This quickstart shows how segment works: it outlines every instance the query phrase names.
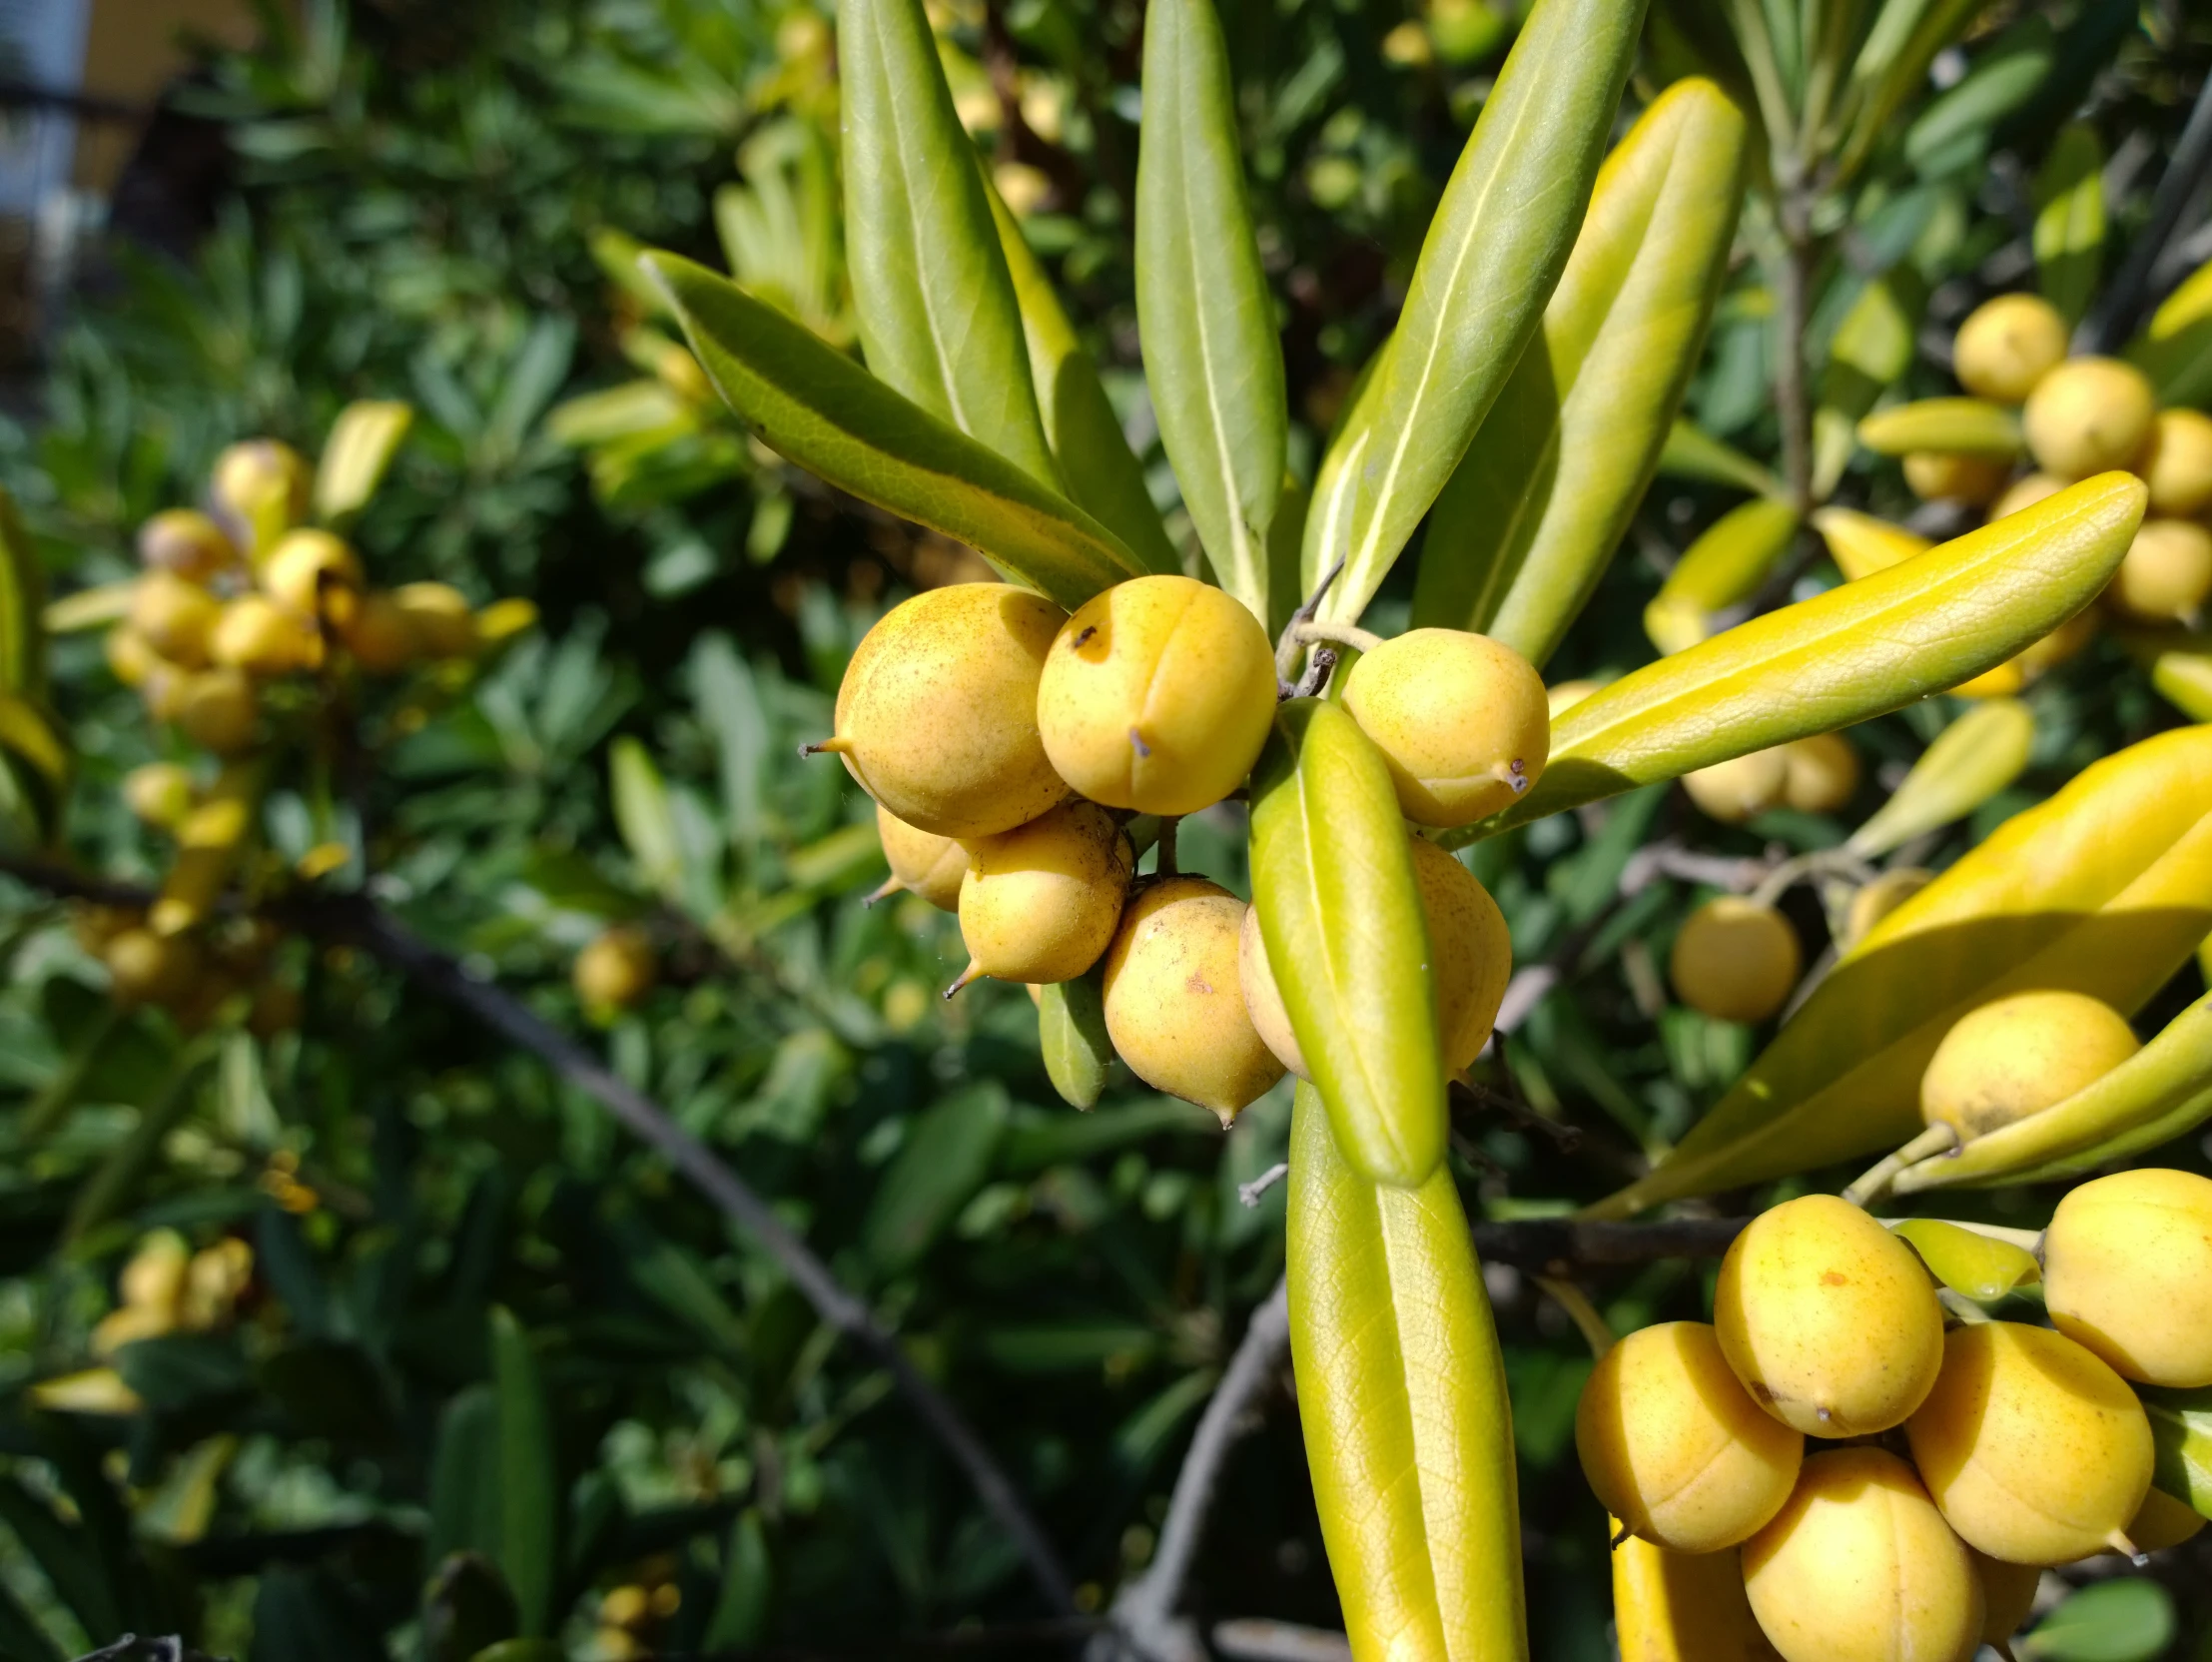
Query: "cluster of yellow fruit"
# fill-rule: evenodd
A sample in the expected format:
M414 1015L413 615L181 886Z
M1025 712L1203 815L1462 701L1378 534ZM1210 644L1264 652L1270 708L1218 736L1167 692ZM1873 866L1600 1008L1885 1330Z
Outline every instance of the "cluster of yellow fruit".
M92 1353L105 1359L126 1344L176 1331L205 1331L227 1324L252 1281L255 1261L251 1246L231 1237L195 1253L176 1231L162 1230L145 1237L119 1276L120 1305L97 1324L92 1335Z
M2212 1180L2177 1171L2139 1170L2086 1183L2064 1198L2039 1246L2050 1327L1970 1316L1947 1330L1935 1283L1913 1248L1855 1206L1828 1195L1796 1199L1755 1218L1730 1248L1717 1281L1713 1324L1675 1321L1631 1333L1597 1363L1578 1406L1577 1443L1587 1477L1626 1537L1670 1555L1728 1554L1742 1572L1698 1580L1718 1600L1740 1584L1751 1621L1786 1662L1965 1662L1981 1643L2002 1644L2026 1618L2042 1568L2105 1552L2142 1553L2187 1540L2205 1520L2153 1484L2150 1421L2129 1382L2188 1387L2212 1384ZM1807 1436L1845 1444L1809 1455Z
M1003 583L964 584L926 591L889 612L859 644L838 692L835 737L809 750L836 752L874 800L894 883L957 915L972 961L952 991L983 975L1040 986L1072 982L1097 969L1104 1024L1115 1052L1141 1080L1230 1118L1302 1061L1250 908L1219 883L1173 870L1171 822L1236 794L1267 742L1279 693L1275 650L1251 613L1224 591L1184 576L1156 575L1118 583L1068 615L1041 594ZM1419 827L1461 826L1495 813L1535 782L1549 753L1549 717L1542 680L1524 658L1485 636L1428 628L1370 645L1343 678L1341 701L1386 759L1402 812ZM1409 831L1428 927L1447 1065L1462 1069L1486 1043L1511 965L1505 925L1491 897L1456 858ZM1162 870L1136 878L1140 848L1158 836Z
M86 904L72 908L72 927L80 944L108 968L111 997L125 1009L143 1006L161 1009L187 1031L205 1027L226 1003L244 991L252 995L245 1020L248 1031L264 1039L298 1027L302 1006L299 990L269 973L278 938L273 928L259 920L228 919L194 928L163 929L162 901L147 909Z

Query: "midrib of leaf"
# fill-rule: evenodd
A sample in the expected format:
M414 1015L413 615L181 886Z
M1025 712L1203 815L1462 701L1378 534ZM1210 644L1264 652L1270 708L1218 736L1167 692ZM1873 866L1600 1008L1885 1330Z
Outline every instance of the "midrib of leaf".
M934 286L926 280L924 244L913 178L903 147L896 143L884 147L896 161L902 201L915 260L915 281L927 333L938 365L940 379L953 423L972 436L978 436L961 396L957 376L946 345L935 304ZM894 132L904 130L908 105L902 103L898 79L888 70L888 53L881 14L871 13L878 67L884 86L886 102L894 117Z
M1403 1418L1411 1463L1410 1475L1416 1498L1415 1510L1421 1543L1420 1580L1426 1595L1424 1603L1432 1622L1441 1621L1441 1599L1434 1572L1435 1550L1430 1534L1428 1497L1424 1480L1427 1464L1423 1457L1423 1417L1411 1411L1415 1390L1409 1371L1409 1356L1403 1323L1398 1314L1400 1289L1408 1284L1419 1286L1419 1275L1401 1275L1399 1257L1407 1252L1417 1260L1411 1267L1417 1272L1422 1254L1418 1246L1402 1246L1385 1199L1379 1188L1370 1187L1366 1198L1380 1239L1383 1267L1390 1294L1391 1341L1397 1357L1396 1373L1403 1392ZM1396 1199L1418 1205L1418 1191L1406 1191Z

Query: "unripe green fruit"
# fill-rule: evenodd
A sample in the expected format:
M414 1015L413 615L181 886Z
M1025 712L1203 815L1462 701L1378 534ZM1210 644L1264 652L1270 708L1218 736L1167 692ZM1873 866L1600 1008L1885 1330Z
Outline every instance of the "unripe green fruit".
M1851 950L1879 922L1927 886L1935 874L1923 868L1901 867L1886 871L1853 892L1847 909L1843 931L1839 946L1845 951Z
M2071 482L2108 469L2128 467L2140 456L2150 435L2155 416L2155 399L2148 380L2132 365L2108 358L2086 357L2070 360L2049 373L2029 396L2022 416L2026 441L2041 471Z
M1783 1007L1796 985L1802 965L1802 952L1794 930L1777 910L1741 896L1719 896L1698 908L1678 932L1668 960L1670 981L1681 1002L1714 1019L1752 1024L1765 1021Z
M893 879L878 893L885 896L902 888L912 892L942 911L958 912L962 885L970 863L969 850L955 839L937 836L906 824L880 805L876 811L879 836Z
M123 778L121 789L124 801L134 815L148 825L172 830L182 823L194 806L197 794L195 784L188 770L178 764L157 762L146 764L134 769Z
M1987 456L1947 451L1913 451L1901 456L1901 466L1906 485L1923 500L1953 500L1975 505L1987 504L2003 493L2011 472L2008 462Z
M1926 1125L1948 1124L1966 1143L2061 1102L2132 1056L2141 1046L2125 1019L2102 1002L2074 991L2044 990L2000 998L1966 1013L1946 1032L1921 1076L1920 1111Z
M990 836L1035 819L1068 795L1068 784L1053 770L1037 727L1039 676L1064 614L1045 597L1007 583L967 583L924 591L889 611L864 637L847 667L837 698L836 736L820 748L840 754L853 777L883 806L916 828L950 838Z
M1151 575L1119 583L1093 598L1061 625L1044 668L1036 700L1036 720L1053 767L1078 793L1106 805L1165 816L1189 814L1223 799L1246 778L1270 730L1277 693L1272 652L1263 629L1242 604L1218 588L1179 575Z
M1781 746L1785 767L1782 801L1791 809L1811 813L1834 813L1847 805L1858 787L1861 769L1856 751L1842 734L1833 732L1813 735Z
M224 604L211 636L208 649L214 661L262 677L274 677L311 667L320 656L321 640L297 617L262 594L245 594Z
M1681 782L1695 804L1708 816L1725 824L1739 824L1780 803L1787 787L1789 767L1782 745L1740 756L1683 775Z
M389 598L412 627L419 650L434 658L457 658L469 656L476 644L476 624L469 605L460 591L442 582L427 581L404 584L391 591Z
M382 677L400 674L417 662L422 643L409 613L387 593L374 591L362 596L344 620L333 625L357 666L366 674Z
M2148 1417L2125 1381L2092 1353L2062 1333L2014 1322L1991 1321L1959 1327L1946 1336L1941 1374L1905 1425L1912 1455L1930 1494L1953 1529L1977 1550L2012 1563L2056 1565L2124 1542L2124 1525L2139 1511L2150 1483L2153 1452Z
M971 860L961 882L958 908L961 931L973 959L953 990L981 976L1040 985L1071 980L1090 970L1113 939L1135 859L1128 839L1103 807L1081 799L1065 803L1017 829L967 843Z
M1942 1314L1927 1272L1913 1250L1865 1213L1834 1196L1811 1195L1778 1206L1748 1224L1724 1258L1715 1293L1715 1329L1730 1364L1755 1399L1786 1423L1812 1435L1835 1438L1875 1433L1906 1420L1931 1389L1943 1360Z
M2162 516L2193 517L2212 504L2212 416L2191 409L2170 409L2157 412L2149 444L2135 466L2149 488L2149 513Z
M1156 1089L1212 1109L1225 1124L1283 1076L1284 1069L1261 1040L1247 1013L1239 981L1238 949L1245 905L1228 891L1202 878L1177 876L1147 884L1129 902L1104 962L1105 1016L1112 1047L1135 1074Z
M125 1004L168 1004L185 997L201 973L202 953L190 938L159 935L142 926L123 930L108 941L102 955L111 976L115 998Z
M2032 506L2066 487L2065 482L2039 471L2032 471L2015 480L1989 505L1985 521L1991 523Z
M150 569L163 569L200 584L237 562L238 551L212 517L195 509L173 508L156 513L141 526L137 543L140 560Z
M1985 1620L1983 1589L1966 1548L1946 1525L1921 1483L1904 1461L1877 1447L1853 1447L1808 1457L1798 1487L1778 1517L1744 1546L1742 1556L1747 1595L1763 1630L1788 1662L1970 1662Z
M1354 662L1342 688L1342 704L1385 758L1402 812L1417 824L1442 828L1466 825L1503 810L1537 782L1549 757L1550 709L1542 678L1525 657L1488 636L1441 628L1421 628L1386 640Z
M651 941L644 931L633 926L616 926L603 931L579 952L572 966L572 982L580 1002L590 1011L603 1015L631 1008L649 994L657 979L657 960Z
M1710 1325L1677 1320L1640 1329L1615 1344L1595 1365L1578 1402L1575 1437L1583 1469L1596 1497L1634 1536L1689 1554L1719 1551L1749 1539L1781 1510L1796 1484L1804 1452L1804 1436L1760 1409L1731 1371Z
M2193 619L2212 593L2212 531L2190 519L2146 519L2140 526L2107 590L2108 597L2121 612L2145 622L2172 622Z
M2047 374L2065 360L2069 333L2058 311L2040 297L2023 294L1998 295L1975 309L1959 327L1953 342L1953 369L1962 387L1974 396L2006 404L2021 404Z
M2078 1186L2061 1200L2043 1240L2045 1300L2053 1322L2065 1333L2129 1379L2186 1389L2212 1385L2212 1180L2182 1171L2151 1168L2113 1174Z
M1411 837L1409 843L1429 941L1439 1037L1447 1071L1467 1068L1488 1042L1512 967L1512 946L1505 920L1488 892L1460 861L1424 838ZM1260 932L1256 909L1247 910L1241 930L1239 972L1247 1009L1268 1050L1294 1075L1308 1077Z
M221 610L209 591L163 568L143 574L134 585L128 627L158 655L184 668L199 668L207 663L211 636Z
M1985 1614L1979 1642L2001 1647L2025 1624L2034 1604L2042 1573L2041 1566L2008 1563L1968 1549L1982 1588Z
M173 719L193 743L220 756L234 756L250 748L257 738L259 707L254 687L244 673L231 667L220 667L186 676L177 700Z

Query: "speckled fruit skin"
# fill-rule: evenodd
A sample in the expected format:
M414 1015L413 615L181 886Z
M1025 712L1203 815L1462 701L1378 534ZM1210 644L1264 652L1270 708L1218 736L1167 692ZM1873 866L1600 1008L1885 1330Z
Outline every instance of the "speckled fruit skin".
M2171 622L2192 619L2212 592L2212 531L2192 520L2173 518L2146 519L2135 535L2107 592L2108 601L2124 615L2149 622Z
M2106 469L2129 467L2137 460L2150 436L2155 416L2155 401L2149 382L2136 367L2110 358L2082 357L2058 366L2040 381L2024 405L2023 425L2027 444L2041 471L2066 480L2079 480Z
M1416 883L1422 900L1431 953L1438 1012L1438 1030L1447 1069L1466 1068L1487 1044L1512 970L1512 947L1506 923L1494 900L1461 862L1424 838L1409 838ZM1239 973L1249 1015L1267 1047L1290 1072L1306 1079L1302 1057L1279 992L1254 911L1247 913L1240 931Z
M1701 906L1681 927L1670 953L1670 982L1684 1003L1715 1019L1756 1024L1779 1012L1795 987L1802 965L1802 950L1793 929L1777 910L1741 896L1719 896Z
M1929 1491L1953 1529L1977 1550L2010 1563L2054 1565L2090 1555L2114 1539L2141 1506L2151 1478L2152 1444L2147 1415L2125 1382L2096 1356L2061 1333L2020 1323L1993 1321L1956 1328L1946 1336L1941 1376L1905 1426L1914 1460Z
M2048 1309L2058 1329L2089 1349L2124 1376L2145 1383L2184 1388L2212 1385L2212 1179L2169 1169L2145 1169L2115 1174L2080 1185L2061 1200L2044 1239L2044 1290Z
M1810 1435L1834 1438L1873 1433L1905 1421L1932 1387L1943 1358L1942 1313L1927 1272L1912 1249L1862 1211L1833 1196L1815 1195L1792 1200L1752 1220L1725 1255L1715 1292L1715 1324L1721 1345L1740 1381L1770 1413Z
M1133 1072L1155 1088L1213 1110L1225 1123L1282 1077L1284 1068L1262 1042L1247 1013L1239 980L1238 945L1246 905L1220 886L1198 877L1173 877L1146 885L1131 899L1104 961L1105 1017L1112 1047Z
M962 933L973 959L970 974L1044 985L1070 980L1092 968L1113 938L1134 863L1129 841L1106 810L1091 802L1075 799L1014 830L967 843L971 861L962 879L958 909Z
M1060 629L1044 668L1037 699L1037 720L1051 764L1085 797L1110 806L1167 816L1190 814L1223 799L1247 777L1271 726L1277 693L1272 649L1263 629L1244 606L1219 588L1182 576L1154 575L1119 583L1085 603Z
M1011 584L974 583L924 591L893 609L866 634L848 666L837 697L835 748L854 777L878 802L913 827L941 836L967 838L994 835L1036 818L1067 796L1067 787L1046 756L1036 719L1039 676L1063 614L1047 598Z
M971 859L966 847L954 839L918 830L879 805L877 811L878 834L895 879L904 887L940 910L956 912L959 906L961 885Z
M1967 1662L1977 1648L1985 1617L1983 1589L1967 1550L1945 1523L1908 1464L1875 1447L1855 1447L1809 1456L1797 1488L1779 1515L1741 1550L1747 1594L1762 1628L1788 1662Z
M2125 1019L2101 1001L2067 990L2042 990L1995 1000L1965 1014L1945 1033L1921 1078L1920 1103L1924 1123L1949 1125L1968 1142L2060 1102L2131 1057L2141 1046Z
M1596 1363L1578 1402L1575 1439L1585 1474L1599 1501L1637 1537L1689 1554L1719 1551L1749 1539L1781 1510L1797 1480L1804 1453L1804 1436L1760 1409L1732 1372L1710 1325L1677 1320L1640 1329L1623 1338Z
M2024 1625L2034 1603L2042 1572L2041 1566L2011 1564L1968 1549L1982 1587L1985 1613L1980 1642L1994 1646L2005 1643Z
M2066 358L2069 332L2061 315L2047 301L2032 295L2010 294L1993 297L1966 316L1953 339L1953 368L1962 387L1974 396L2006 404L2019 404L2027 398L2040 380Z
M1787 787L1789 767L1784 747L1778 746L1744 755L1683 775L1681 784L1701 811L1719 822L1731 824L1741 823L1781 802Z
M1386 760L1401 809L1414 823L1435 827L1465 826L1506 808L1539 779L1549 755L1550 719L1548 698L1539 673L1517 651L1485 636L1442 628L1423 628L1393 637L1360 657L1344 680L1342 702Z

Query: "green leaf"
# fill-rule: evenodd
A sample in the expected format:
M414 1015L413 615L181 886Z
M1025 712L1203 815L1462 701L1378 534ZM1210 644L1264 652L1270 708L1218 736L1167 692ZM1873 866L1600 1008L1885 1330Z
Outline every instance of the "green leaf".
M1860 441L1876 453L1893 456L1922 450L1978 454L2006 460L2018 454L2023 441L2016 412L1989 401L1963 397L1944 397L1897 405L1872 413L1861 419L1856 430Z
M0 692L34 706L44 702L47 682L43 615L46 603L44 568L10 493L0 489Z
M357 401L341 411L326 438L314 485L314 503L317 517L327 524L342 524L357 515L372 497L412 424L413 409L399 401Z
M1715 615L1754 597L1791 546L1802 523L1795 507L1787 501L1762 497L1738 505L1712 524L1686 550L1643 615L1647 635L1663 653L1680 652L1709 637Z
M987 1178L1009 1114L1008 1095L996 1082L981 1082L947 1096L913 1122L907 1137L871 1201L860 1235L869 1257L886 1275L899 1273L915 1265Z
M436 1561L460 1551L476 1551L496 1562L500 1560L501 1504L499 1482L499 1429L497 1396L488 1384L466 1385L447 1400L438 1417L437 1436L431 1464L428 1551Z
M1508 1659L1527 1656L1515 1456L1506 1378L1488 1297L1453 1178L1442 1167L1411 1191L1367 1182L1342 1157L1313 1087L1301 1085L1296 1092L1288 1184L1287 1266L1291 1346L1301 1421L1328 1560L1355 1655Z
M1320 614L1335 621L1357 618L1464 455L1491 405L1530 342L1571 251L1636 48L1644 10L1642 0L1536 0L1481 112L1429 228L1392 341L1356 416L1338 435L1346 502L1309 517L1302 565L1307 589L1340 557L1347 563Z
M0 747L22 758L38 771L51 787L66 783L72 760L65 741L55 724L27 699L0 690Z
M514 1637L517 1618L513 1598L492 1562L479 1553L453 1553L440 1562L424 1591L419 1617L424 1662L465 1662L486 1648Z
M1071 610L1099 591L1145 569L1116 536L1051 487L896 394L814 335L706 269L667 254L646 255L645 267L662 285L702 366L727 402L765 444L840 489L975 546L1015 580L1027 581Z
M2146 1662L2167 1652L2179 1628L2171 1595L2156 1580L2125 1578L2097 1583L2074 1592L2015 1645L2024 1662Z
M1781 495L1785 487L1767 467L1720 439L1712 437L1686 418L1678 417L1671 423L1657 469L1667 476L1737 485L1758 494Z
M2155 1453L2154 1486L2181 1500L2204 1517L2212 1518L2212 1386L2188 1391L2148 1388L2139 1392L2150 1421Z
M115 1588L87 1531L58 1517L51 1506L12 1476L0 1476L0 1521L24 1553L45 1576L55 1594L95 1639L115 1635L124 1619Z
M837 9L847 259L864 354L871 370L886 386L1051 487L1060 483L1039 414L1017 302L970 141L958 118L921 0L847 0Z
M2161 403L2205 407L2212 404L2212 260L2207 261L2162 303L2141 335L2129 346L2127 356L2149 375Z
M2036 178L2032 242L2040 291L2071 327L2079 323L2098 287L2106 228L2106 210L2102 184L2103 152L2092 127L2075 122L2061 130Z
M490 1315L492 1379L496 1400L499 1537L496 1561L514 1596L521 1628L527 1636L549 1632L556 1615L551 1605L558 1562L557 1533L561 1510L550 1409L527 1331L505 1307L493 1306Z
M1646 112L1601 169L1581 232L1544 315L1541 335L1524 354L1435 505L1422 554L1413 612L1414 625L1458 627L1494 635L1542 666L1589 598L1660 462L1710 318L1741 202L1748 127L1741 113L1709 80L1678 81Z
M1904 133L1903 156L1923 176L1932 178L1964 172L1978 165L1986 153L1995 124L2030 98L2049 72L2054 61L2055 35L2047 18L2035 14L2008 31L1976 57L1964 78L1930 102Z
M2029 509L1809 600L1767 614L1618 679L1570 709L1554 725L1550 760L1536 787L1504 814L1447 840L1463 842L1564 809L1802 737L1845 727L1970 678L2009 657L2087 605L2104 588L2140 523L2147 492L2132 475L2113 472L2076 484Z
M2091 765L2053 798L2015 816L1865 934L1723 1099L1651 1175L1598 1205L1598 1216L1627 1216L1662 1202L1767 1180L1897 1147L1919 1132L1918 1083L1937 1044L1960 1015L1992 999L2028 989L2078 990L2131 1014L2165 983L2212 928L2212 727L2190 727L2162 734ZM1974 1161L1979 1140L1956 1159Z
M0 1655L6 1655L13 1662L63 1662L62 1650L11 1590L0 1584Z
M652 757L640 741L627 735L614 739L609 751L609 776L612 807L617 829L646 886L668 901L679 899L684 885L684 851L668 787Z
M1135 209L1135 295L1148 381L1162 441L1215 576L1265 624L1270 615L1267 535L1284 481L1288 400L1273 303L1259 256L1244 186L1234 87L1213 0L1152 0L1145 11L1141 119Z
M1974 702L1932 741L1883 805L1848 838L1847 849L1865 859L1875 859L1922 835L1965 817L2012 783L2026 767L2036 729L2031 709L2015 698L1992 698Z
M1283 703L1252 780L1251 873L1261 932L1298 1045L1352 1168L1370 1181L1409 1188L1425 1183L1442 1162L1449 1127L1425 921L1398 803L1383 758L1343 707L1313 698Z
M1072 981L1044 986L1039 991L1040 1036L1043 1059L1049 1078L1064 1101L1081 1110L1094 1109L1103 1092L1114 1054L1105 1023L1103 1004L1103 970L1096 965L1092 971Z
M1076 333L1043 266L1029 246L1018 223L986 181L991 208L1020 309L1034 384L1048 438L1072 499L1120 537L1150 571L1179 573L1181 564L1148 492L1141 464L1130 449L1091 358Z
M2022 1246L1948 1222L1930 1219L1908 1219L1889 1224L1890 1231L1909 1243L1936 1278L1953 1291L1978 1302L1996 1302L2020 1286L2039 1282L2042 1273L2034 1254Z
M708 1651L740 1650L758 1645L766 1634L773 1588L773 1575L760 1508L748 1505L734 1520L724 1553L720 1587L702 1645Z

